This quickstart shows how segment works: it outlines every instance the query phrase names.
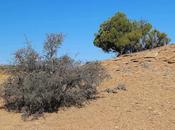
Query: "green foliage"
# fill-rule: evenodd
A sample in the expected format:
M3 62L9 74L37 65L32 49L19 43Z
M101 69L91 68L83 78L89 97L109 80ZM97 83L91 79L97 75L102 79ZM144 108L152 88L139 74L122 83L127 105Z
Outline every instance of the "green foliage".
M155 30L153 29L151 24L144 21L143 20L139 21L135 21L128 19L128 18L124 13L120 12L117 13L117 14L108 20L101 24L100 28L98 32L95 36L94 43L94 45L101 48L106 52L111 52L109 51L117 52L120 54L130 53L140 51L146 49L148 49L161 46L169 43L170 41L166 34L158 31L156 31L156 34L152 34ZM152 41L153 38L156 37L156 41Z
M153 30L150 32L145 40L146 41L145 44L146 42L145 48L148 49L158 47L165 45L166 45L171 41L169 40L171 39L167 38L167 34L159 32L159 31L155 29L156 30Z

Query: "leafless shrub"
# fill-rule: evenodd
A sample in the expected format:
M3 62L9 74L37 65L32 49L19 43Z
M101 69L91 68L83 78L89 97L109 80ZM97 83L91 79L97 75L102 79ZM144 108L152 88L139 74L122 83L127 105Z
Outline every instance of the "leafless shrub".
M37 64L40 59L38 53L32 48L30 44L28 44L26 48L22 48L16 51L14 55L15 55L15 63L17 67L18 70L23 71L32 71L37 69Z
M62 33L49 33L51 34L47 34L47 37L44 44L44 50L46 53L46 55L45 55L48 60L50 60L56 57L57 51L57 49L61 44L64 38L62 37L64 37Z
M82 106L87 100L95 98L96 90L96 85L107 76L102 66L97 62L91 62L83 65L79 62L75 61L68 56L65 56L57 58L56 55L57 49L61 43L63 39L61 34L52 34L48 35L44 45L44 47L46 54L46 58L41 58L37 53L29 44L26 48L20 49L15 53L15 62L18 69L17 73L7 81L4 85L4 90L2 96L5 102L5 108L10 111L22 112L24 118L33 115L37 117L41 115L45 112L50 112L57 111L59 107L64 106L69 107L73 105L78 106Z
M73 60L67 56L63 56L65 57L58 58L54 65L55 72L51 71L47 63L48 62L41 62L44 64L42 69L30 72L21 71L16 75L8 80L4 88L5 88L3 97L5 101L5 106L7 110L11 111L11 110L23 113L23 117L27 117L34 114L40 115L44 112L50 112L57 111L58 107L64 106L68 107L73 105L78 106L82 106L87 100L95 98L96 90L96 85L103 79L104 79L106 74L100 64L96 62L83 65Z

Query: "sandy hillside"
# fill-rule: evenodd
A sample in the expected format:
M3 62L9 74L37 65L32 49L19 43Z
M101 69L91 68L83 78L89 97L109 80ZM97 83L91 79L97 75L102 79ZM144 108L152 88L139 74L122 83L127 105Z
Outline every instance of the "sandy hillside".
M40 118L39 120L29 121L25 122L21 120L20 114L6 112L6 111L0 108L0 130L175 130L175 48L174 44L169 46L163 47L149 51L145 51L140 53L136 53L131 55L126 55L115 59L103 61L102 64L104 66L111 76L111 79L106 80L98 87L99 95L97 100L91 102L82 108L74 108L74 107L58 111L58 113L46 114L44 118ZM122 85L128 91L118 90L114 93L109 93L104 91L106 88L111 88ZM6 75L1 73L0 78L0 82L5 81Z

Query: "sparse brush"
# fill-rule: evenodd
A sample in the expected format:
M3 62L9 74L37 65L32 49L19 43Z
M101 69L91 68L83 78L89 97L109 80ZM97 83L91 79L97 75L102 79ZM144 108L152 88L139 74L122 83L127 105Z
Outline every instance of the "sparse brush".
M63 56L65 57L58 58L55 62L53 67L55 71L50 71L50 67L48 66L47 62L43 62L43 67L39 70L35 70L29 73L24 71L19 73L13 77L10 78L4 85L4 93L3 97L5 101L5 106L7 110L11 111L21 112L23 113L23 117L27 117L31 115L38 115L38 116L44 112L50 112L57 111L59 107L64 106L69 107L73 105L78 106L82 106L84 102L90 99L94 99L96 92L96 86L101 80L105 78L105 73L101 65L97 62L90 63L88 64L82 65L76 62L67 56Z
M20 49L15 53L15 60L16 66L18 71L4 84L4 89L1 96L2 96L5 102L5 108L10 111L22 112L24 117L28 117L31 115L37 117L41 115L45 112L50 112L57 111L59 107L64 106L69 107L73 105L78 106L82 106L87 100L95 98L96 90L96 85L107 76L102 66L97 62L93 62L83 65L79 63L81 62L76 62L68 56L65 56L58 58L56 56L57 49L61 43L63 39L62 34L48 34L45 43L44 48L46 53L45 58L41 58L36 51L32 48L30 44L26 44L28 45L26 48Z
M126 85L124 83L120 83L118 84L116 85L118 86L113 86L115 87L105 89L104 92L111 93L118 93L118 91L127 91Z

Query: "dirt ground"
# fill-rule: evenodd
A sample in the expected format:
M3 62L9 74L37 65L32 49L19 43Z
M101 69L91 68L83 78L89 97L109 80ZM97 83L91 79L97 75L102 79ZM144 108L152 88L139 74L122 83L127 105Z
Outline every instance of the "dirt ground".
M174 44L169 46L163 47L149 51L142 52L129 55L125 55L118 58L102 61L102 65L104 66L111 76L111 78L106 80L97 87L99 92L97 100L91 101L83 108L74 108L74 107L62 109L55 113L46 113L44 117L37 120L29 121L24 122L21 118L21 114L17 113L10 112L6 112L4 109L0 109L0 130L175 130L175 48ZM121 84L122 84L126 87L127 91L123 91L121 90L116 93L109 93L102 91L108 88L112 88ZM1 73L0 80L1 84L7 77L6 73Z

